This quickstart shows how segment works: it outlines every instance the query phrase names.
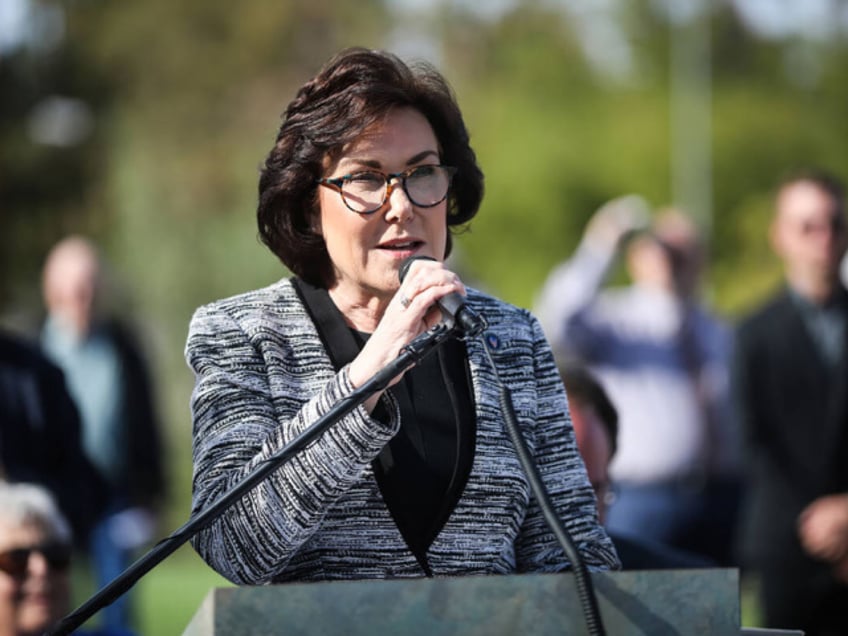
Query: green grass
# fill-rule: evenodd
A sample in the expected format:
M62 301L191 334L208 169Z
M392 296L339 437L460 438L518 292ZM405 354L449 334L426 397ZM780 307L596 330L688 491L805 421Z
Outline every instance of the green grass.
M127 592L133 599L137 621L137 633L141 636L180 636L199 607L204 597L215 587L225 587L233 585L217 574L199 558L190 546L184 545L151 570ZM74 607L78 607L96 593L87 568L82 564L76 567L73 575L74 593ZM86 625L93 628L99 621L96 613Z
M761 611L758 602L758 582L755 576L748 574L744 574L741 579L740 590L741 618L741 625L747 627L757 627L761 626Z

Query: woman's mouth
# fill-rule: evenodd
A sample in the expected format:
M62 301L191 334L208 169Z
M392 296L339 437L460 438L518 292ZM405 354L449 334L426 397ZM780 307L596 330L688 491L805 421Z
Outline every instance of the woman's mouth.
M415 251L423 245L423 241L413 240L402 240L398 241L392 241L380 244L379 249L402 252L406 252Z

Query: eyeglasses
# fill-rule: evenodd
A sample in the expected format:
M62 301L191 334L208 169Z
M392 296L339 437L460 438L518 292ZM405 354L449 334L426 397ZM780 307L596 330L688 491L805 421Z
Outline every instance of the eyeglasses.
M21 577L26 574L30 557L33 552L37 552L43 556L52 570L63 571L69 567L71 559L71 547L63 543L49 543L47 544L12 549L0 552L0 570L14 577Z
M831 218L825 221L805 220L797 224L797 229L801 235L805 237L814 236L820 236L829 233L835 236L840 236L846 231L846 220L840 215Z
M387 174L376 171L362 171L335 178L318 178L317 183L334 189L339 192L346 206L354 212L365 215L373 213L381 209L396 186L392 181L397 179L411 203L416 206L426 208L433 207L444 201L447 196L451 181L456 172L456 168L440 165L424 165L414 167L402 172Z
M618 497L618 490L615 485L607 481L608 482L592 482L591 485L595 493L597 500L603 503L605 507L610 507L615 503Z

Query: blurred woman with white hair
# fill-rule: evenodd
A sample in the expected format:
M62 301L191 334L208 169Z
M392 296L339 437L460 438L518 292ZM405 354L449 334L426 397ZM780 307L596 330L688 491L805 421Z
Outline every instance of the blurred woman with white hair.
M0 481L0 636L27 636L41 634L67 611L69 602L69 569L71 557L71 534L69 526L48 491L37 485L21 483L14 484Z

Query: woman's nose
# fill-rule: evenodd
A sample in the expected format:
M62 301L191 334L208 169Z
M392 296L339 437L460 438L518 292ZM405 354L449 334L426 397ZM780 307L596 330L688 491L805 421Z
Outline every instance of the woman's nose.
M388 185L388 191L387 200L389 205L386 214L386 220L407 220L413 217L413 204L407 195L400 179L394 178Z

